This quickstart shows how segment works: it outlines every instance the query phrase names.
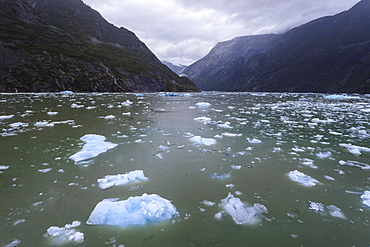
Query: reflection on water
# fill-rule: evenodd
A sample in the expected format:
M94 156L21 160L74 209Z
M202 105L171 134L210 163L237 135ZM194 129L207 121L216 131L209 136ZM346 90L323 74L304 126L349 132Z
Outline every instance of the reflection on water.
M369 201L370 179L370 96L328 96L317 94L200 93L190 95L167 96L156 94L0 94L1 153L0 170L0 220L2 224L0 231L0 246L49 246L58 244L44 234L52 226L62 227L75 221L82 222L72 229L84 234L83 243L67 242L65 246L186 246L368 246L370 217ZM140 196L145 193L158 195L171 201L181 216L166 221L139 226L92 226L85 223L98 202L110 198L127 199L132 196ZM81 151L86 143L80 138L88 134L106 137L105 143L117 144L97 155L77 163L70 157ZM140 180L106 189L100 189L97 180L109 175L124 174L141 169L149 180ZM246 224L241 215L254 209L253 224ZM232 208L225 207L225 202L236 199Z

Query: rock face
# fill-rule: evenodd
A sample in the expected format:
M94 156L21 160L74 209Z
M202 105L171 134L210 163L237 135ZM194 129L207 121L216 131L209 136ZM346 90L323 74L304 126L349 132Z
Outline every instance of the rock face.
M271 40L261 39L261 49L249 55L241 54L250 49L249 43L239 47L236 53L231 51L235 48L228 45L230 41L218 44L206 57L189 66L184 72L192 80L203 90L293 92L370 93L370 0L362 0L349 10L333 16L325 17L315 20L282 34L271 37ZM235 54L227 59L218 59L225 54ZM215 56L215 50L221 50L223 55Z
M97 12L79 0L0 0L0 92L45 92L66 90L77 91L109 91L113 92L158 91L192 91L197 90L195 84L186 78L178 76L160 62L152 52L130 31L124 28L118 28L108 22Z
M187 67L188 66L184 65L179 64L179 65L171 63L171 62L166 61L162 61L163 65L164 64L174 72L179 75L182 75L182 73Z

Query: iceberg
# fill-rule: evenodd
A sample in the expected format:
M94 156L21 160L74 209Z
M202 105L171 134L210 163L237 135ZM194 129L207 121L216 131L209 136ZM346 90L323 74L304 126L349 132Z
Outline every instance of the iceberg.
M89 225L113 225L124 226L143 225L152 222L156 222L168 220L172 218L179 217L180 215L175 206L168 200L163 198L158 195L154 194L149 195L145 193L141 196L130 197L126 200L120 201L117 199L106 199L98 203L94 209L86 223Z
M133 182L137 180L145 181L149 179L148 178L144 176L144 174L142 170L136 170L124 174L112 175L106 175L106 176L102 178L97 180L98 184L101 189L106 189L110 188L114 186L118 186L126 184Z
M107 139L104 136L95 134L87 134L79 139L85 142L85 144L82 148L82 150L71 156L70 155L70 159L74 160L75 162L76 163L90 159L96 157L100 154L105 152L118 146L118 144L117 144L112 143L104 141Z
M370 191L365 191L363 195L361 195L362 203L367 206L370 207Z
M298 171L299 170L293 170L295 171L290 171L288 175L291 180L299 183L304 186L308 187L315 186L319 181L303 173Z
M73 221L72 224L67 224L63 227L52 226L48 228L46 233L43 235L46 237L50 237L52 240L52 244L55 245L64 245L72 242L79 243L85 242L84 241L84 234L71 228L75 228L79 226L80 226L81 222L77 221Z
M230 193L229 193L227 197L221 200L221 206L225 211L227 213L232 217L235 223L239 225L244 224L255 224L259 222L260 222L260 215L263 213L268 213L267 209L264 205L257 203L250 207L247 207L241 200Z
M203 138L200 136L195 136L189 139L191 140L191 141L199 144L208 146L216 144L217 141L215 139L211 138Z

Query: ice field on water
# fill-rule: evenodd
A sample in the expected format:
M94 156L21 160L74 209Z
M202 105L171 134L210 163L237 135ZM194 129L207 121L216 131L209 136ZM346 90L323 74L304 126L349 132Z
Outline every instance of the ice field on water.
M370 246L370 95L338 95L271 93L232 93L210 92L186 94L182 93L125 94L111 93L78 94L66 92L53 94L0 94L1 159L0 164L0 246L113 246L117 247L156 246Z

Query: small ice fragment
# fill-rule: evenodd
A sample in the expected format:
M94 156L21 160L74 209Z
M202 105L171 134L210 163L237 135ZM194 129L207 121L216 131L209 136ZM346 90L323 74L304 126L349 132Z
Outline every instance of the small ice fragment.
M226 187L228 188L232 188L236 185L232 184L227 184Z
M124 106L129 106L133 104L134 103L129 100L127 100L121 104Z
M52 170L52 168L46 168L44 169L39 169L38 171L42 173L46 173Z
M226 122L224 123L217 124L217 126L223 128L231 129L234 127L230 126L230 123L228 122Z
M13 224L13 226L17 226L17 225L26 221L25 219L19 219L21 220L16 220Z
M226 133L222 133L223 136L230 137L237 137L242 136L242 134L238 134L225 132Z
M291 180L299 183L304 186L310 187L311 186L315 186L317 182L318 184L319 182L317 180L303 173L298 171L299 170L293 170L295 171L290 171L288 175Z
M338 144L341 146L347 148L347 150L351 153L355 155L361 155L361 152L370 152L370 148L358 146L350 144L345 144L341 143L343 144Z
M238 165L231 165L231 168L235 170L240 170L242 166Z
M219 212L214 215L214 217L215 219L220 220L222 219L222 211Z
M121 201L117 201L117 199L107 199L102 201L97 204L86 223L89 225L118 225L122 226L137 225L143 225L152 222L164 221L176 217L180 216L175 206L172 205L170 201L155 194L148 195L145 193L141 196L130 197L126 200Z
M87 134L79 139L85 142L85 144L82 148L82 150L71 156L70 155L70 159L72 159L77 163L81 161L87 160L95 157L102 153L106 152L111 149L115 148L119 144L109 143L111 142L106 142L106 137L105 137L101 135L91 134Z
M204 199L201 203L207 206L213 206L217 203L211 201L205 200Z
M326 151L328 152L321 152L316 154L316 156L322 159L327 158L333 155L332 154L330 151Z
M211 104L207 102L199 102L195 104L196 106L201 107L207 107L211 106Z
M203 122L207 122L211 121L211 118L207 117L197 117L199 118L194 118L195 121Z
M8 125L12 128L27 127L28 127L29 124L28 123L17 122L13 123L12 123Z
M59 113L57 112L47 112L47 114L52 116L53 115L57 115Z
M3 246L4 247L14 247L18 246L21 242L21 240L16 239L10 243Z
M132 114L129 112L124 112L126 113L122 113L122 115L126 116L130 116Z
M323 176L328 180L330 180L334 181L335 179L333 177L326 175Z
M44 121L40 121L35 123L34 126L37 127L54 127L54 123L51 123L45 120Z
M82 108L85 106L83 105L79 105L75 103L73 103L72 105L71 103L71 108Z
M9 166L0 165L0 170L5 170L9 168Z
M134 170L136 171L131 171L127 173L123 174L113 175L106 175L106 176L102 178L97 180L98 183L100 188L103 189L112 188L110 187L123 185L139 180L144 181L148 180L148 178L144 176L144 174L142 170Z
M212 173L211 176L212 178L218 180L222 180L227 179L231 177L231 174L230 173L220 174L216 173Z
M4 115L0 116L0 122L1 120L10 119L14 117L14 115L13 115Z
M43 235L52 239L53 246L54 245L65 245L71 242L80 243L84 242L84 234L75 230L76 229L70 229L73 228L77 227L81 224L80 223L79 221L75 221L71 224L67 224L63 227L52 226L47 229L47 232Z
M370 207L370 191L365 191L364 194L361 195L362 203L367 206Z
M252 144L262 144L262 141L258 139L254 138L253 139L247 138L247 141Z
M62 91L59 93L64 94L73 94L73 92L71 91Z
M323 204L321 203L314 202L310 202L309 210L312 210L318 212L324 212L325 210L325 208Z
M116 118L115 117L114 115L108 115L104 117L103 118L107 120L112 119Z
M157 153L159 154L154 155L160 159L163 159L164 158L162 154L161 153Z
M190 141L197 143L201 145L205 145L208 146L216 144L217 141L215 139L211 138L203 138L200 136L195 136L189 139L192 140Z
M259 222L260 220L260 215L263 213L268 213L268 212L267 208L263 205L255 202L254 206L248 207L244 205L244 204L239 198L235 197L230 193L229 193L227 197L221 200L221 205L224 210L231 216L236 224L254 224Z
M334 217L345 219L346 219L346 216L342 213L341 209L337 207L334 205L329 205L331 206L327 206L327 209L330 215Z
M370 169L370 165L363 163L355 161L346 161L340 160L339 163L341 165L346 165L356 167L358 167L364 170L368 170Z

